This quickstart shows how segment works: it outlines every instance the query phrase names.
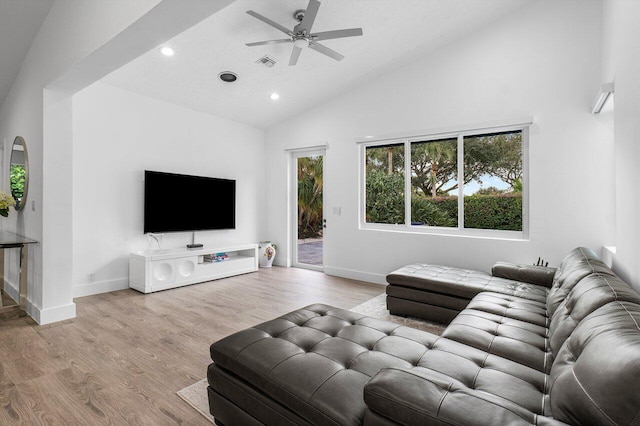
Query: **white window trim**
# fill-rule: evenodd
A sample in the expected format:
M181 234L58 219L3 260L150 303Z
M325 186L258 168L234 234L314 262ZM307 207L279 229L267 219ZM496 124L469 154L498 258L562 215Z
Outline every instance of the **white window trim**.
M359 146L358 164L359 184L359 201L358 224L360 230L391 232L491 239L520 240L529 240L529 129L533 122L533 117L524 119L489 123L454 128L438 129L408 135L404 135L357 138L356 142ZM415 142L453 138L458 138L458 175L463 176L464 169L463 152L463 145L464 137L487 133L509 132L507 131L522 131L523 190L522 199L523 210L522 219L522 231L511 231L464 228L464 186L459 184L458 193L458 226L452 228L428 226L412 226L410 218L410 202L406 203L406 196L411 190L411 182L410 161L405 161L405 224L385 224L369 223L365 222L366 212L366 148L371 147L395 144L405 144L405 158L410 158L411 143Z

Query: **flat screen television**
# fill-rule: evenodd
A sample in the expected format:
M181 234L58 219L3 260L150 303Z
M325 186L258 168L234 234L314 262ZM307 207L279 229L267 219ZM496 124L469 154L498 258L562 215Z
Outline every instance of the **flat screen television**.
M158 172L145 170L144 188L144 233L154 233L208 230L235 229L236 180Z

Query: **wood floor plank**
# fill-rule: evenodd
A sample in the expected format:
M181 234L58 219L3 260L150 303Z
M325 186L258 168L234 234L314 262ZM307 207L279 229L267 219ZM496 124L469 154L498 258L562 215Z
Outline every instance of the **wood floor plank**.
M313 303L323 303L349 309L385 291L382 286L328 276L318 272L299 269L274 267L250 274L145 295L133 290L124 290L76 299L77 318L41 327L29 318L13 318L0 322L0 424L57 425L211 425L201 415L176 395L177 391L196 382L206 376L210 344L232 333Z
M59 393L57 388L58 384L54 374L50 374L28 382L16 385L28 408L37 420L36 424L49 426L50 425L79 425L86 424L81 410L77 409L75 400L67 401L63 393Z
M0 425L21 424L36 424L38 421L29 409L28 405L14 383L9 384L0 385Z

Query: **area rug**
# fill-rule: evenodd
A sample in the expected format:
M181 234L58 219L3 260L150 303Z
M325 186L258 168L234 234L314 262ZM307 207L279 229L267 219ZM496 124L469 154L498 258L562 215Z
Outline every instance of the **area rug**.
M390 314L386 307L386 294L383 293L351 309L351 311L371 317L396 323L402 325L414 328L434 334L441 335L445 328L445 326L424 320L411 317L404 317Z
M177 395L187 402L190 405L194 408L208 420L214 424L214 417L209 413L209 409L207 389L208 384L206 378L177 392Z
M445 327L441 325L414 318L391 315L386 308L386 294L383 293L349 310L357 313L411 327L435 334L440 335L443 331ZM206 378L177 392L179 396L211 422L214 423L214 419L209 412L207 389L208 384Z

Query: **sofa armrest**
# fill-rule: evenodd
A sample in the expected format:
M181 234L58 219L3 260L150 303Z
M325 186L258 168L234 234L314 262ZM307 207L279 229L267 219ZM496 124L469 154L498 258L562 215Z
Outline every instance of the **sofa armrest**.
M550 288L552 286L553 278L557 269L555 268L541 266L531 265L516 264L505 262L497 262L492 268L492 275L494 276L532 284L543 286Z
M468 388L456 380L436 371L421 368L408 370L392 368L386 368L374 375L364 388L364 400L371 411L392 421L406 426L421 425L495 425L499 424L522 425L536 424L541 425L559 425L564 424L551 418L537 415L509 401L488 393Z

